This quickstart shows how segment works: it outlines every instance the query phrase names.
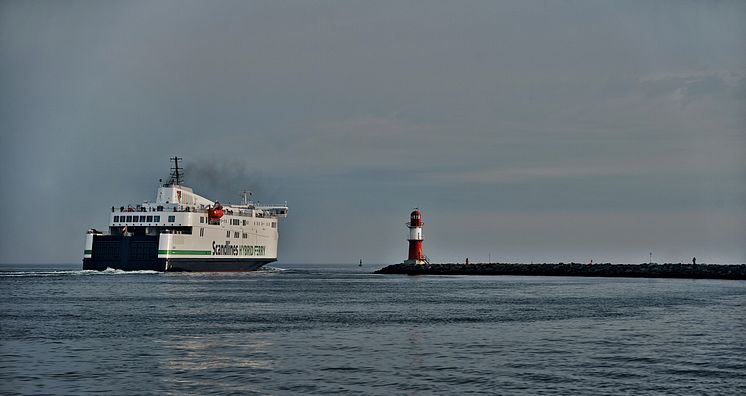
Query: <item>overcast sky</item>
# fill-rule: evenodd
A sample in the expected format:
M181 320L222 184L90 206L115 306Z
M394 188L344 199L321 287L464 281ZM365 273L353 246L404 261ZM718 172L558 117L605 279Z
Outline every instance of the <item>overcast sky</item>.
M654 261L746 263L746 2L690 1L200 1L1 1L0 11L0 263L78 263L82 258L85 231L91 227L106 229L110 207L154 199L158 180L167 176L170 155L185 157L186 183L208 198L238 201L240 190L250 189L261 202L289 202L291 216L280 225L280 262L401 262L407 254L405 222L413 206L424 210L424 252L434 261L483 261L536 262L644 262L652 251Z

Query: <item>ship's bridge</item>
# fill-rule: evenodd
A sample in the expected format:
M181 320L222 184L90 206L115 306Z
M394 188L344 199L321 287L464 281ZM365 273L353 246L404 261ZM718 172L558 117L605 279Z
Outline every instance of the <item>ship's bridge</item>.
M185 234L192 234L194 227L205 227L234 228L239 232L243 227L260 226L258 227L277 228L278 217L287 217L288 210L287 206L268 206L246 207L246 205L233 206L227 205L223 207L224 215L219 219L210 219L209 214L209 207L203 208L197 207L181 206L174 204L162 204L145 203L139 205L126 207L112 208L109 224L110 235L118 235L124 233L132 233L136 235L156 235L162 232L167 232Z
M116 207L112 207L109 225L111 234L126 232L144 233L146 235L154 235L165 229L172 230L178 230L183 233L191 233L191 227L199 225L219 225L246 226L252 224L250 218L255 218L259 225L266 224L272 228L276 228L277 218L288 216L288 204L267 205L255 204L249 200L244 193L244 204L222 204L224 215L220 220L209 219L209 212L217 203L194 193L190 187L170 183L159 187L155 203L146 201L140 204Z

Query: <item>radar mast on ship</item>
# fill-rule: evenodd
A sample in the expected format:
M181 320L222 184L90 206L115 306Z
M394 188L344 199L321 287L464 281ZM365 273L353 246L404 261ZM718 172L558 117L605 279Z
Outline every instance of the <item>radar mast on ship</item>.
M179 165L179 160L184 159L177 156L169 158L175 164L171 167L171 171L169 180L167 183L168 186L175 185L183 185L183 180L184 174L183 169Z

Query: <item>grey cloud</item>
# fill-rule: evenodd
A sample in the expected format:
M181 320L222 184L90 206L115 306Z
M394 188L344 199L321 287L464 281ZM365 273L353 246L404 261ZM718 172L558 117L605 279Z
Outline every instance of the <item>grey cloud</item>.
M672 95L679 96L684 103L688 103L705 98L719 96L728 99L744 100L743 93L746 88L746 77L741 74L731 73L724 75L717 73L709 73L711 74L678 75L662 77L655 77L644 80L640 82L640 89L646 94L650 96L667 95Z

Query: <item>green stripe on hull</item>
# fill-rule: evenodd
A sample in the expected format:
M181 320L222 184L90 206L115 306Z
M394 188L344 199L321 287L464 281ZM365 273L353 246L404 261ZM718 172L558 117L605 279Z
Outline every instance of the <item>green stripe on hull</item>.
M92 250L84 250L84 254L92 254Z
M212 252L208 250L160 250L159 249L158 254L173 255L211 255Z

